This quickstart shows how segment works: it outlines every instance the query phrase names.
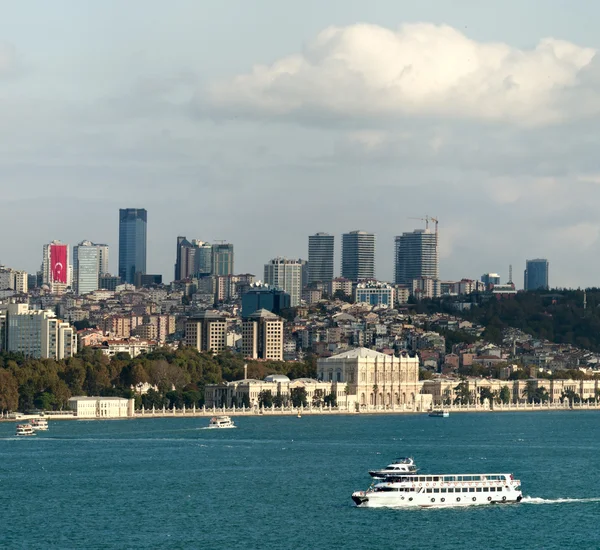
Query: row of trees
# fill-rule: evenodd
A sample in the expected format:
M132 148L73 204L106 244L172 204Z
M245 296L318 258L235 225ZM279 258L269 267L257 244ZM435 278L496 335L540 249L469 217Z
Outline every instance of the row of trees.
M271 390L264 390L259 393L258 398L259 406L265 407L280 407L285 406L302 407L307 407L309 403L306 389L301 387L291 389L289 397L279 394L273 395ZM318 389L313 393L311 404L313 407L326 406L337 406L336 394L333 392L326 394L322 389Z
M249 361L239 355L227 352L218 355L197 352L194 348L175 349L161 348L151 353L132 358L127 354L119 354L110 359L99 351L85 348L75 357L59 361L48 359L26 358L19 354L0 353L0 411L25 411L33 409L58 410L67 409L69 397L77 395L117 396L136 399L136 406L161 408L165 406L187 407L200 406L204 403L204 388L206 384L217 383L243 378L244 364L248 365L248 377L262 379L269 374L284 374L291 378L306 377L316 378L316 359L310 358L303 362ZM147 383L155 388L142 395L139 390Z

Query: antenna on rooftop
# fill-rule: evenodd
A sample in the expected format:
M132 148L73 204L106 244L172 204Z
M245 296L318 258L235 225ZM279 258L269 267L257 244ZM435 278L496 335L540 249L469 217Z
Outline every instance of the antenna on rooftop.
M512 264L510 264L509 267L509 279L508 284L512 284L513 283L512 276Z

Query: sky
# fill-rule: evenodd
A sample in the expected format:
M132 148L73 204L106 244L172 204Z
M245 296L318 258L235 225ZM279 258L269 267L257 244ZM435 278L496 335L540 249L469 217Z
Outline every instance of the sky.
M327 0L223 0L219 2L132 0L61 0L0 1L0 264L34 273L40 267L43 244L58 239L73 245L86 239L111 245L111 271L117 272L119 207L148 209L148 271L172 280L177 236L234 243L236 272L263 275L263 266L273 257L306 258L308 235L323 231L336 235L336 265L339 274L341 233L359 229L376 233L376 276L382 280L393 280L394 236L423 227L426 214L439 220L441 279L455 280L497 271L507 281L510 264L517 287L522 287L525 259L548 258L551 287L600 287L600 219L597 206L600 202L600 37L593 23L600 15L600 4L582 0L420 0Z

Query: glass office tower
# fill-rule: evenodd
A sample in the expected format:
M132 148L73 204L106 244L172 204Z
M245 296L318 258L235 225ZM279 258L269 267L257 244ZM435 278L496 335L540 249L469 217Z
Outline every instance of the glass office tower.
M147 211L143 209L128 208L119 210L119 277L123 281L134 285L136 273L146 274L147 221Z

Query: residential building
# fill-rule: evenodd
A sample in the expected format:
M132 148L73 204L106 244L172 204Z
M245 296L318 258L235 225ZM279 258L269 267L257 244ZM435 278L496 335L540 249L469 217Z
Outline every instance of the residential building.
M326 288L327 294L331 297L335 296L336 292L340 292L346 296L353 296L353 284L351 280L342 277L338 277L329 282Z
M18 293L28 293L28 274L23 271L19 271L4 267L5 266L0 266L0 290L4 290L11 289Z
M264 266L264 282L269 285L276 287L286 292L290 297L290 307L297 307L300 303L302 284L302 274L303 264L302 260L293 260L277 257Z
M73 267L74 289L77 294L84 295L97 290L99 286L100 268L100 259L101 253L99 247L90 241L83 241L73 248ZM104 252L106 255L107 245L99 245L105 247Z
M190 242L185 237L179 236L177 239L177 251L175 269L175 281L189 279L194 277L211 275L212 270L212 257L213 251L212 246L208 243L195 239Z
M218 353L226 349L227 326L227 318L223 315L213 311L205 311L192 318L187 319L185 326L185 345L196 348L199 351L211 351L214 353Z
M365 303L374 306L386 306L390 308L394 306L394 289L389 283L374 281L359 282L355 287L355 303Z
M67 288L71 286L71 281L72 271L70 261L70 252L69 245L54 239L51 243L43 245L42 274L42 283L48 285L52 294L61 294L65 292Z
M432 279L439 279L438 250L438 238L437 231L426 229L424 230L420 229L412 232L406 232L395 238L395 283L400 284L410 284L412 280L424 277Z
M242 323L242 353L246 358L259 359L283 360L284 328L284 322L282 318L264 309L261 309L251 314Z
M334 270L334 236L323 232L319 232L314 235L309 236L308 251L308 285L317 281L326 282L333 280Z
M422 277L411 280L412 294L416 299L429 298L434 298L441 295L441 287L440 280L427 277Z
M539 290L547 290L549 287L549 263L547 259L535 259L526 261L526 268L524 274L524 291Z
M6 351L21 353L26 356L37 358L49 358L57 360L72 357L77 351L75 330L67 323L57 319L53 311L49 310L31 310L28 304L8 304L6 323Z
M342 235L342 253L341 276L354 282L361 280L375 278L375 235L361 230L358 230Z
M223 243L212 244L212 275L220 276L233 275L234 273L234 249L233 244Z
M259 310L264 309L276 315L281 315L282 311L290 307L290 295L282 289L271 286L267 284L259 283L253 283L246 293L242 295L242 318L247 318L253 313Z
M146 209L127 208L119 210L119 261L118 274L122 281L131 284L135 284L135 277L136 273L146 274L147 234L147 213Z

